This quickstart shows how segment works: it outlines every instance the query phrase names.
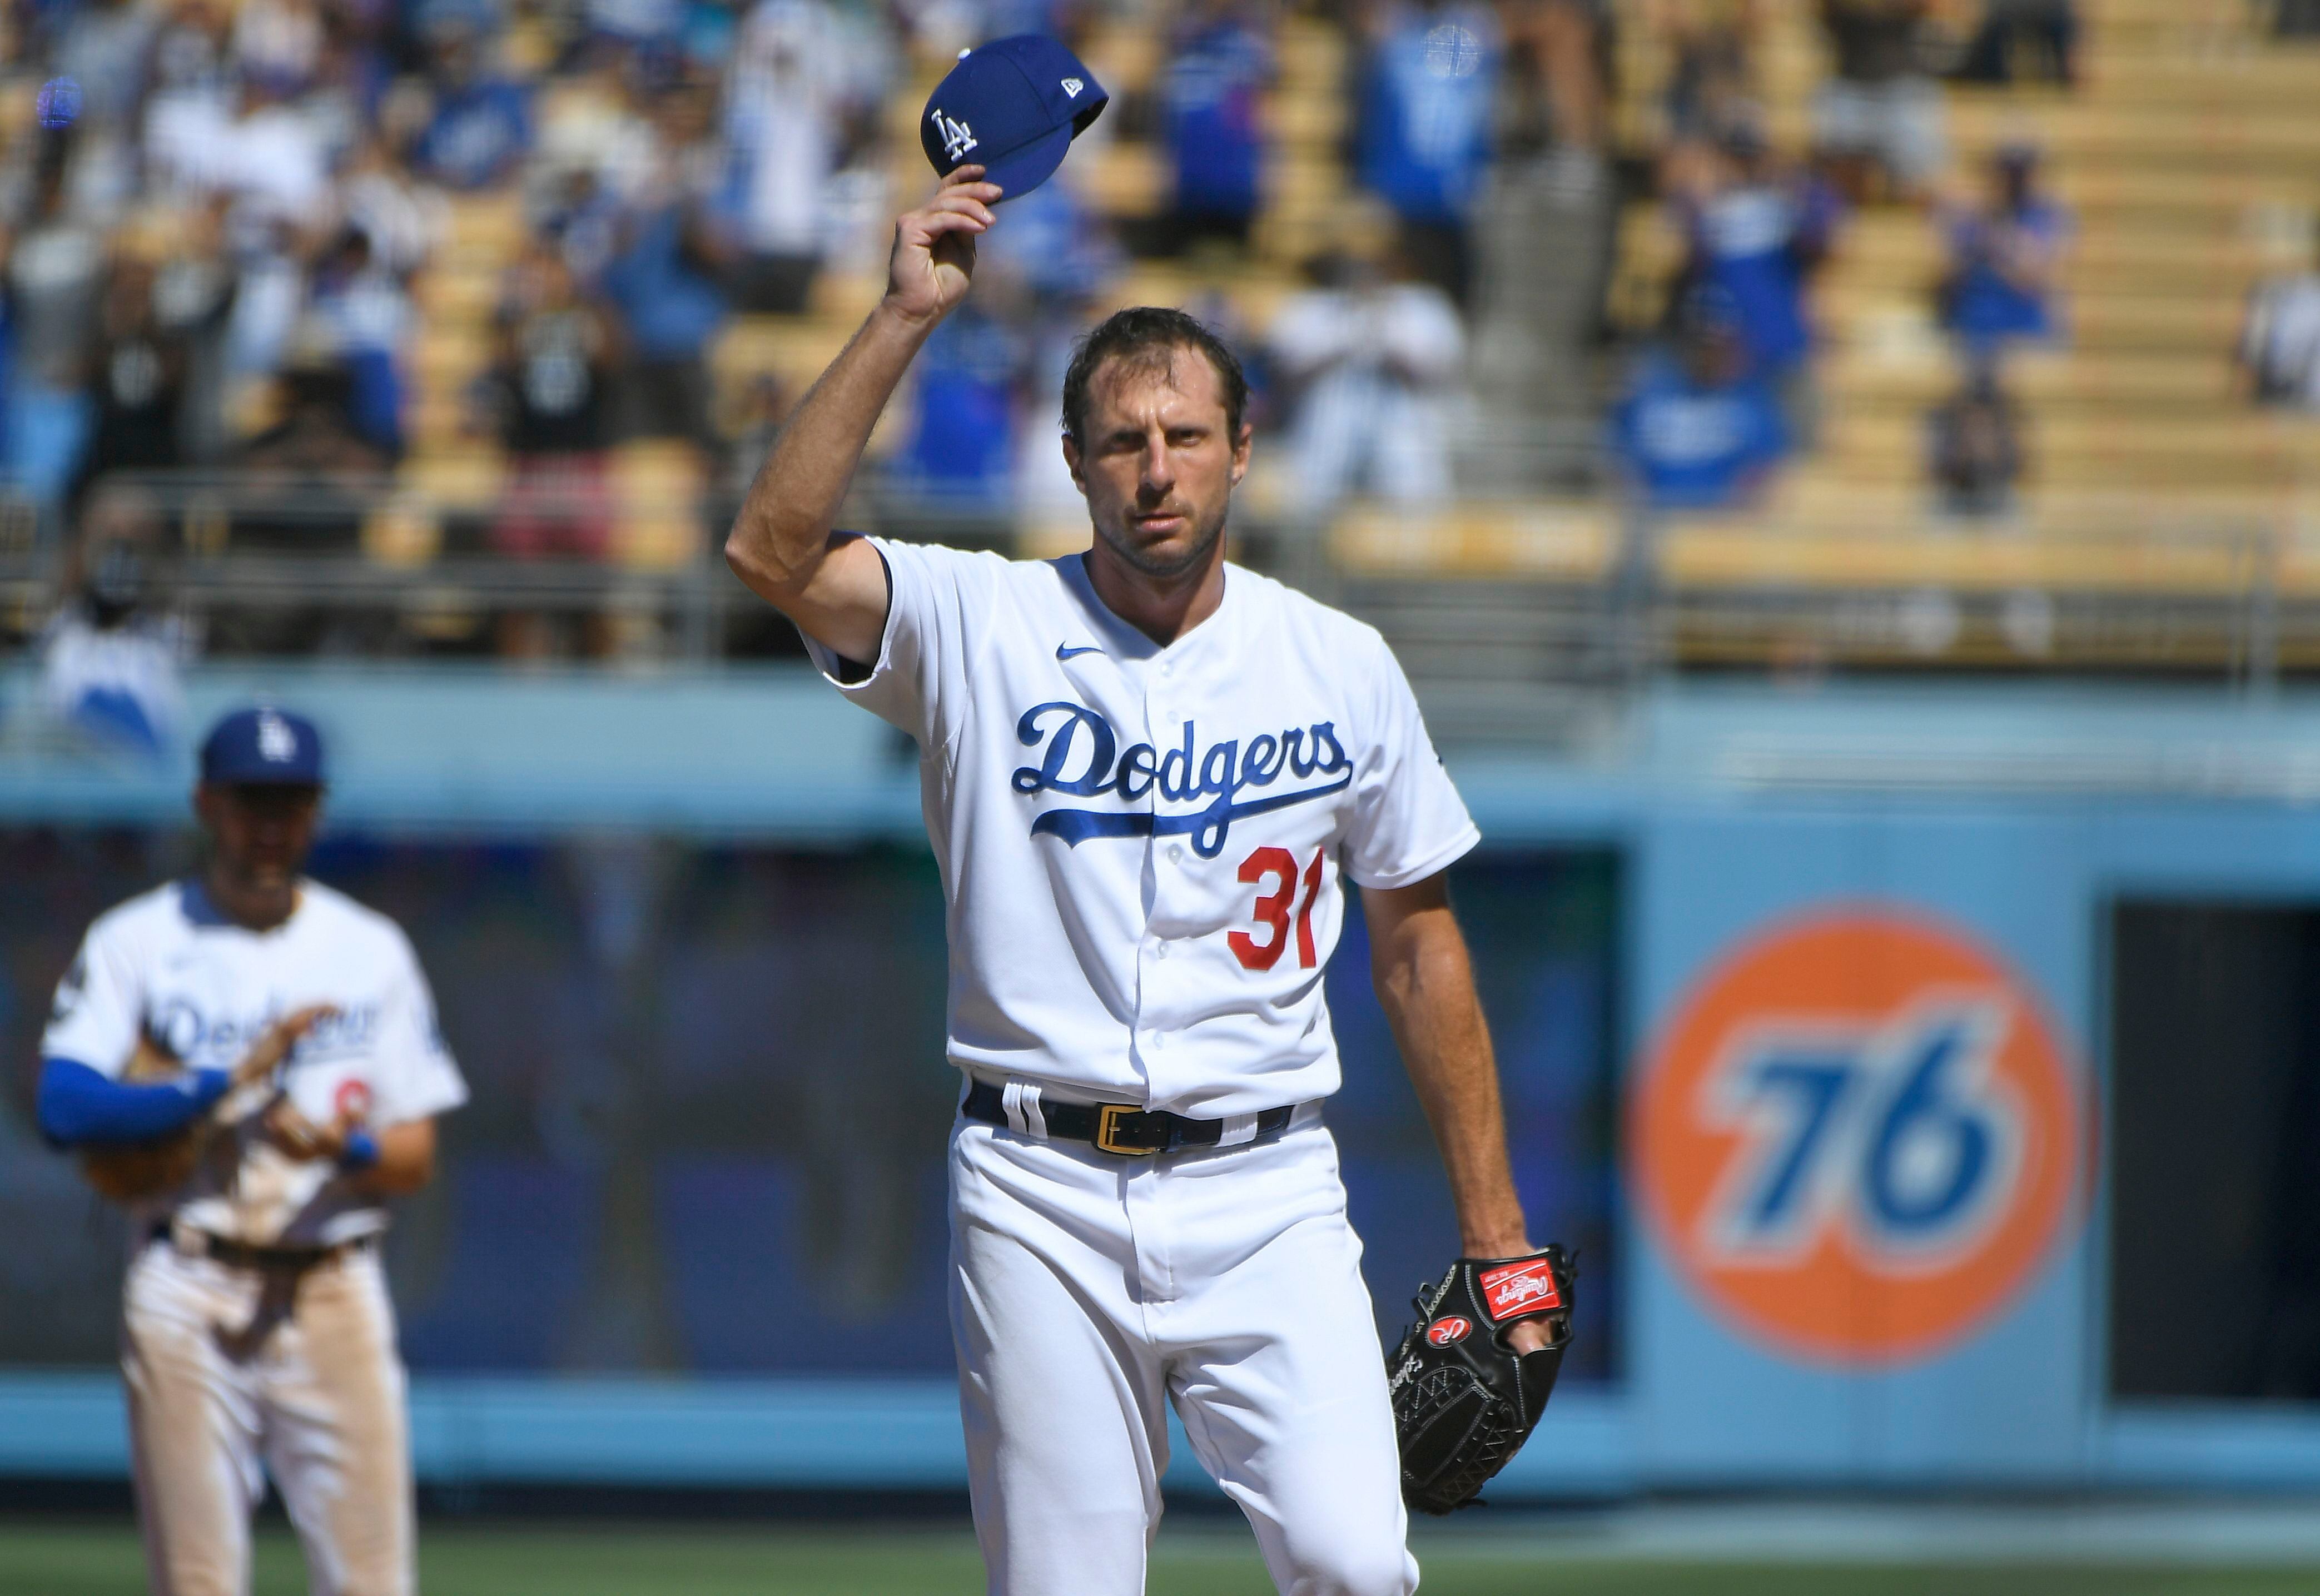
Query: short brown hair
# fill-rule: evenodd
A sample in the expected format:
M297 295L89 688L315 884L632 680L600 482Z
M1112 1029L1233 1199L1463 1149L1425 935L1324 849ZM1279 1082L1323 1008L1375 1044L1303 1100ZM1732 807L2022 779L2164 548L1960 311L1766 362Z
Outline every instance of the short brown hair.
M1062 419L1065 432L1075 445L1083 445L1089 388L1094 373L1107 361L1119 358L1137 366L1165 370L1167 360L1177 349L1192 349L1205 357L1217 374L1223 394L1229 440L1237 444L1247 411L1249 386L1239 360L1219 337L1200 320L1176 308L1142 306L1120 310L1080 339L1062 385Z

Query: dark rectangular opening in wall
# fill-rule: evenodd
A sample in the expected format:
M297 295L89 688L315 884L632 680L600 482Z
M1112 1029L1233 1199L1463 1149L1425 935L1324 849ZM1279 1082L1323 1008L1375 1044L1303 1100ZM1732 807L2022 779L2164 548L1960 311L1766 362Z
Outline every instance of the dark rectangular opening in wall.
M2136 900L2119 902L2112 923L2112 1206L2109 1328L2111 1394L2124 1398L2320 1400L2320 905Z

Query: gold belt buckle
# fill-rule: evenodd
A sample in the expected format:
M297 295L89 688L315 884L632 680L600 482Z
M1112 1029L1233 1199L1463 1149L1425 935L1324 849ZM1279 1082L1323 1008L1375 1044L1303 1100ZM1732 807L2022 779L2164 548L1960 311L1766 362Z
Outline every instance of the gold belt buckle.
M1142 1111L1130 1104L1098 1104L1098 1120L1093 1143L1098 1149L1119 1156L1147 1156L1155 1155L1160 1149L1155 1147L1121 1145L1116 1138L1119 1120L1124 1116Z

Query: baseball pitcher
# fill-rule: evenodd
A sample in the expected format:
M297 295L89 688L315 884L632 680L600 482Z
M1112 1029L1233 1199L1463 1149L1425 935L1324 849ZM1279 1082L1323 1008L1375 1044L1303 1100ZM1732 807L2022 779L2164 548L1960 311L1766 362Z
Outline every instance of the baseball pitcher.
M1479 840L1395 660L1375 630L1223 558L1229 499L1251 461L1246 385L1233 355L1194 319L1167 309L1124 310L1085 339L1063 385L1063 451L1094 528L1087 552L1038 563L833 532L833 519L872 429L929 332L967 294L978 238L996 223L1009 103L960 81L929 102L929 157L949 170L934 199L898 221L886 294L775 442L731 530L726 554L740 579L797 623L830 682L918 742L926 821L946 891L950 948L947 1055L966 1078L950 1148L953 1319L975 1519L992 1591L1016 1596L1124 1596L1142 1590L1174 1404L1201 1464L1246 1512L1282 1591L1389 1596L1415 1589L1404 1503L1445 1508L1471 1493L1536 1420L1566 1330L1569 1281L1559 1253L1532 1246L1509 1170L1494 1061L1443 873ZM1445 1156L1465 1253L1388 1380L1322 1105L1340 1083L1322 976L1343 925L1346 881L1362 889L1378 990ZM1074 106L1100 92L1058 46L1035 40L1002 55L1053 131L1013 180L1036 184L1061 159Z

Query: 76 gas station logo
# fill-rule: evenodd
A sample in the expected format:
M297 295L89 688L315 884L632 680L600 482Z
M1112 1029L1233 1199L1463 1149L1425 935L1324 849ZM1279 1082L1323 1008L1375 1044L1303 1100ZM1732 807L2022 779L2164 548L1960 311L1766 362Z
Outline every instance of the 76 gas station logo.
M1702 1122L1735 1132L1738 1142L1694 1234L1703 1252L1728 1265L1775 1265L1800 1258L1822 1239L1835 1238L1890 1268L1925 1267L1971 1247L2005 1209L2020 1174L2020 1100L1992 1067L2012 1020L2003 996L1934 996L1884 1024L1856 1026L1772 1021L1739 1037L1700 1084L1697 1111Z
M1761 926L1741 937L1677 995L1636 1077L1628 1119L1631 1170L1659 1252L1714 1318L1807 1363L1889 1364L1928 1357L1991 1321L2021 1291L2075 1220L2089 1150L2082 1070L2050 1025L2039 990L1971 930L1901 904L1837 904Z

